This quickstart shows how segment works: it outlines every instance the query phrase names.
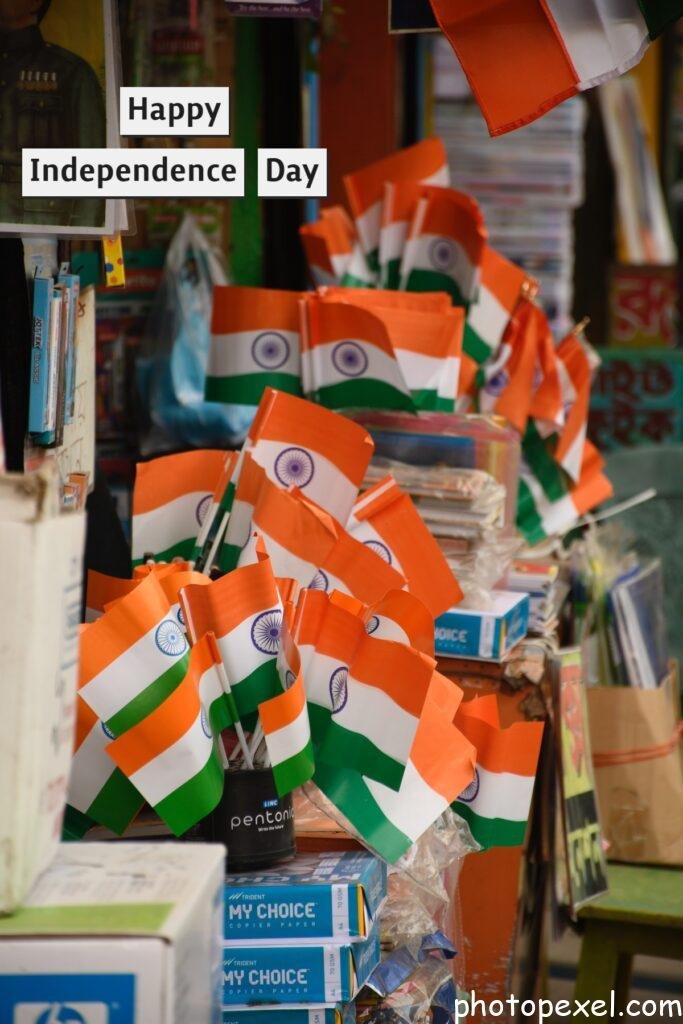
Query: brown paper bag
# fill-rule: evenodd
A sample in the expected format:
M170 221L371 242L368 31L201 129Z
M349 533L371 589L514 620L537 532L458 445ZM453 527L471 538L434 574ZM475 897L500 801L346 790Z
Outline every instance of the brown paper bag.
M598 687L587 690L594 769L604 836L609 841L608 858L614 861L674 865L683 865L683 765L680 738L680 705L677 668L672 665L672 672L657 690L643 690L627 687Z

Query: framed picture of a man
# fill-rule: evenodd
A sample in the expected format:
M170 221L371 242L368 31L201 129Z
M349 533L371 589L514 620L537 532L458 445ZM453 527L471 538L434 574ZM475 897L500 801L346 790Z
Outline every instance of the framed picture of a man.
M76 235L109 233L114 224L115 202L94 198L23 197L22 192L22 149L35 147L90 148L117 144L118 129L115 98L116 83L112 0L0 0L0 231L4 233Z

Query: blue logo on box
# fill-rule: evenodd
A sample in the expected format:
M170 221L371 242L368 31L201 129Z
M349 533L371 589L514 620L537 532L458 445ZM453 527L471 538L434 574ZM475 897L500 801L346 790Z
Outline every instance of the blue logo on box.
M39 975L23 974L19 975L0 975L0 1024L128 1024L135 1019L135 976L131 974L65 974Z

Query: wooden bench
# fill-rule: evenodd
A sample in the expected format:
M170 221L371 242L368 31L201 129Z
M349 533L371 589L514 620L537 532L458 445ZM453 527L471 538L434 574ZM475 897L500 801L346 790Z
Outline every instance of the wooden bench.
M633 957L638 954L669 959L683 960L683 870L612 864L608 867L609 893L584 907L578 914L585 927L574 997L581 1002L601 1000L610 1008L610 991L615 991L615 1019L619 1020L628 1003ZM606 1015L598 1013L587 1019L605 1022ZM672 809L672 813L680 813L680 809Z

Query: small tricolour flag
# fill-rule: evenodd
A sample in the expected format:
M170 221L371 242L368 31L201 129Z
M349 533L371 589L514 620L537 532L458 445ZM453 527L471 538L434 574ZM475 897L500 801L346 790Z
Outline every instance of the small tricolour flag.
M457 5L445 0L430 0L439 24L455 50L492 135L502 134L528 123L570 97L623 73L639 62L649 42L651 27L655 32L669 19L660 17L661 7L655 0L621 0L618 5L601 0L578 4L559 0L516 0L512 13L493 12L477 0L461 0Z
M592 350L588 350L582 340L574 334L569 334L557 347L558 366L563 398L565 421L555 451L555 458L574 481L579 480L586 437L592 375L596 357Z
M88 570L87 576L86 593L85 622L89 623L100 617L104 612L105 606L115 601L129 593L138 585L140 579L126 579L114 577L92 570Z
M226 458L226 452L217 450L197 450L161 457L137 465L133 497L132 538L132 557L134 565L139 565L149 553L158 561L170 561L174 558L188 559L192 553L194 541L212 502L212 496Z
M466 194L453 189L430 189L428 195L418 200L409 230L401 265L400 288L409 291L447 291L456 305L467 306L477 298L481 277L481 267L487 236L482 214L476 201Z
M379 284L381 288L396 290L400 285L400 268L409 228L417 202L424 193L424 186L412 181L391 181L385 183L382 210L379 246Z
M361 495L354 506L347 527L352 536L373 550L406 579L408 591L421 601L435 618L462 600L462 591L440 548L423 520L409 495L405 493L391 476L387 476Z
M217 744L218 732L213 722L224 720L223 712L215 710L224 697L218 670L219 658L211 638L203 638L193 647L184 679L159 707L108 746L107 753L135 787L177 836L181 836L216 807L223 793L224 768Z
M541 337L547 326L547 319L541 309L532 302L522 298L508 327L505 337L494 358L481 369L483 384L478 393L479 411L486 414L495 414L505 417L521 434L525 431L531 407Z
M464 334L463 351L480 366L497 352L508 324L528 280L527 274L489 246L485 246L482 259L480 288L477 296L468 309Z
M214 289L210 347L207 368L205 396L208 401L254 405L258 404L267 385L294 394L300 394L300 340L298 303L300 296L299 292L250 287L218 286Z
M342 523L346 522L373 453L374 444L368 432L361 426L329 410L287 394L267 389L249 432L245 446L256 462L264 468L269 478L283 488L295 486Z
M390 863L396 863L446 810L457 794L470 783L473 776L476 753L475 748L452 722L463 693L454 683L435 672L430 689L430 696L421 717L400 788L397 792L354 771L321 763L317 764L314 781L346 820L371 848Z
M336 301L320 296L312 296L302 306L302 364L304 388L308 396L329 409L358 409L377 408L415 411L415 406L387 331L381 320L366 308Z
M65 834L73 838L80 838L96 823L109 829L118 835L122 834L144 805L144 799L134 786L117 767L107 752L107 748L113 738L113 734L83 700L77 695L75 747L71 767L64 823Z
M390 181L410 181L438 185L447 185L449 181L447 155L441 138L432 137L383 158L345 177L344 184L362 249L368 260L371 269L376 271L378 267L379 245L385 182Z
M187 640L156 574L150 573L131 593L121 598L83 632L81 643L79 690L81 696L115 736L121 735L149 714L167 698L185 676L189 653Z
M337 206L324 209L318 221L300 226L299 232L312 280L316 286L323 285L339 284L348 268L355 240L355 230L352 222L343 207Z
M387 593L379 602L367 609L365 617L367 633L376 637L403 643L432 657L434 653L435 633L434 618L423 602L412 594L404 590L394 590Z
M180 601L189 636L194 644L208 631L214 634L240 718L255 712L261 702L281 692L276 663L279 648L283 614L282 605L270 561L266 558L227 574L206 587L190 586L181 591Z
M314 769L314 756L304 683L298 651L286 626L282 630L281 650L278 659L278 670L283 692L259 706L259 715L265 736L268 753L278 794L282 797L311 779Z
M501 730L497 712L496 697L477 698L461 706L455 722L476 750L477 763L474 778L453 803L453 808L468 824L475 840L485 849L495 846L518 846L523 844L529 815L539 754L543 735L544 723L520 722Z

